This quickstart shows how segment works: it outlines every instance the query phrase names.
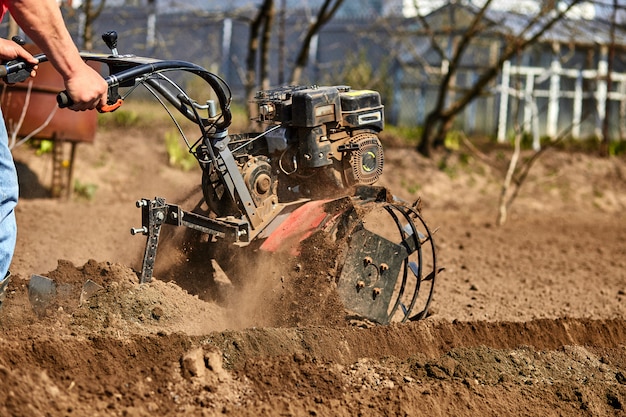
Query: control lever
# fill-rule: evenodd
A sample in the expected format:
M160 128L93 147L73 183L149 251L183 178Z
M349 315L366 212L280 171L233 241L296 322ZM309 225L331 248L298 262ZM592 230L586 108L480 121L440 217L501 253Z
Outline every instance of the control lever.
M118 35L116 31L109 31L102 34L102 38L106 45L111 51L113 57L118 57L119 55L117 48L117 45Z
M7 68L10 66L17 66L20 68L18 70L9 74L4 74L4 79L7 84L13 84L24 81L29 78L33 69L33 65L22 62L18 60L13 60L6 63L5 66ZM22 37L16 35L12 37L12 41L21 46L25 46L26 42Z
M12 41L21 46L24 46L26 43L26 41L21 37L17 35L16 35L11 38L12 40Z
M111 88L109 91L108 103L97 110L101 113L113 112L123 104L122 98L117 94L117 90L114 90L116 94L112 94ZM112 30L102 34L102 38L106 45L111 51L113 57L119 57L117 46L118 35L116 31ZM57 103L60 108L65 108L70 107L73 103L72 98L68 95L66 91L62 91L57 96Z

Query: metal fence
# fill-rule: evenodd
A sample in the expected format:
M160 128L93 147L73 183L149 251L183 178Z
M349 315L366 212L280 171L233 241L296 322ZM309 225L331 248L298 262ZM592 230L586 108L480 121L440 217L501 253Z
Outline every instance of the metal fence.
M508 61L504 63L499 89L500 98L497 140L503 143L516 121L522 131L532 134L534 147L538 148L541 135L553 138L564 133L575 139L590 137L602 138L603 132L602 127L608 117L610 122L609 137L623 140L626 130L624 123L626 112L626 73L611 72L609 77L607 59L599 60L597 69L587 69L563 68L559 60L553 60L549 68L513 65ZM520 102L519 113L512 109L517 107L513 100Z

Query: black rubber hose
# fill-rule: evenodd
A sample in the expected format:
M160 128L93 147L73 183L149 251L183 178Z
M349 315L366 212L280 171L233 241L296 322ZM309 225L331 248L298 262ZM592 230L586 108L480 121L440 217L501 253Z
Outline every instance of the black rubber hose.
M179 70L189 72L198 76L207 82L216 93L222 113L222 119L214 125L219 129L226 129L230 124L232 120L232 115L230 109L230 97L227 91L227 87L223 81L218 77L199 66L188 62L171 60L173 61L157 61L149 63L137 65L114 74L108 75L105 79L109 87L123 84L129 81L133 81L137 78L145 75L168 70ZM157 80L152 80L148 79L149 84L161 94L170 102L186 117L195 122L195 117L183 103L170 91L160 85ZM57 95L57 102L60 108L67 107L72 105L72 100L65 90ZM93 60L107 63L107 59L89 58Z

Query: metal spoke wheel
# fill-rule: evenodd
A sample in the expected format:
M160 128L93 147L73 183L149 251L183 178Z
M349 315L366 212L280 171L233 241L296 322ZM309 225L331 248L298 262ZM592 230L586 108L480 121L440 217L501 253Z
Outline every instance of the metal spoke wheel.
M432 234L417 209L397 203L370 202L355 207L360 219L350 233L344 266L341 272L338 284L338 288L347 309L358 315L381 324L411 320L418 320L426 317L433 293L437 272L435 246Z

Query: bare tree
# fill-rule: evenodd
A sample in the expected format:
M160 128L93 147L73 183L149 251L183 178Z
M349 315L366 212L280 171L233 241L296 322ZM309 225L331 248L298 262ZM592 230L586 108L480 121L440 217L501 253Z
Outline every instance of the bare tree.
M100 15L106 3L106 0L84 0L81 9L81 19L83 20L81 36L82 38L82 48L86 50L93 50L93 23Z
M250 31L248 43L248 53L246 63L246 94L249 104L259 84L257 74L260 74L261 85L266 89L269 88L269 74L268 70L269 60L269 48L272 29L273 18L275 13L273 0L264 0L259 9L257 14L250 24ZM248 107L249 116L252 116L253 108L251 104ZM257 73L257 58L260 61L259 66L261 70Z
M248 53L246 63L246 97L250 100L259 86L263 89L270 89L269 61L271 40L274 25L275 7L273 0L264 0L259 7L258 12L250 24L250 34L248 44ZM292 84L298 84L303 71L307 64L311 43L314 37L320 30L334 15L344 0L325 0L315 17L308 26L297 55L290 79ZM249 115L253 114L254 108L250 105L248 109ZM278 55L281 62L285 50ZM282 63L275 66L280 68Z
M607 62L608 66L607 71L607 91L611 91L613 80L612 81L613 64L615 57L615 51L616 47L615 42L615 35L617 20L618 0L613 0L611 17L610 19L609 42L609 48L608 52L609 56ZM610 100L606 100L605 107L605 116L602 122L602 136L601 151L603 155L608 156L609 154L609 148L610 136L609 132L610 118Z
M526 128L517 123L518 118L515 118L515 134L513 142L513 149L508 161L502 160L499 156L495 157L484 154L472 144L472 143L465 135L461 134L461 139L463 143L472 154L479 160L502 174L502 179L498 204L497 225L500 226L507 222L509 209L516 199L530 172L535 163L549 150L554 148L566 138L573 125L567 126L554 138L539 149L534 149L523 154L522 147L522 140L524 132ZM593 112L588 110L581 119L581 122L591 116ZM517 111L519 111L519 100L516 100Z
M441 36L446 33L432 28L426 16L418 12L418 18L423 27L422 33L429 37L432 49L447 66L440 82L434 107L427 115L418 151L426 156L430 156L433 148L443 145L447 133L450 129L455 118L475 99L483 94L499 73L503 63L538 41L543 35L566 15L580 0L572 0L563 7L559 8L552 2L545 2L540 10L535 15L527 17L525 23L517 33L505 34L503 46L498 52L497 59L480 69L473 84L452 100L450 99L454 81L463 60L470 51L470 45L477 40L478 36L494 28L494 22L490 22L485 16L493 0L486 0L482 7L476 9L473 18L465 28L457 32L459 26L450 24L450 36ZM446 45L441 39L445 39Z
M265 90L270 89L269 64L269 56L272 32L275 13L273 2L269 2L272 3L266 12L265 15L264 29L262 33L261 42L260 65L260 70L261 88Z
M291 76L291 84L299 84L304 69L307 65L311 43L314 37L327 22L330 21L344 1L342 0L325 0L316 17L310 24L304 37L293 68Z

